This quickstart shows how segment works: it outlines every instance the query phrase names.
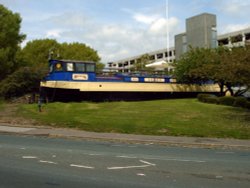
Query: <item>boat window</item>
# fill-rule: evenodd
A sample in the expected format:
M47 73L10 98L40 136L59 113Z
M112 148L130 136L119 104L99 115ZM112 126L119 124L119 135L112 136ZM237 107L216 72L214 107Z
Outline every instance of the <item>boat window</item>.
M50 73L53 72L53 64L51 64L49 68L49 71Z
M93 64L86 64L86 72L95 72L95 65Z
M67 71L74 71L73 64L74 63L67 63Z
M76 63L75 66L76 72L85 72L85 64L81 63Z

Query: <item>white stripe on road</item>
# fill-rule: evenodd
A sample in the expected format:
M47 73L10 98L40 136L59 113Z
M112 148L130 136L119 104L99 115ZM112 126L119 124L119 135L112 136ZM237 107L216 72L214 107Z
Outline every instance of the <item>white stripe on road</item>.
M132 166L118 167L107 167L108 170L114 170L121 169L125 169L138 168L143 168L151 166L152 165L143 165L139 166Z
M57 163L52 161L47 161L41 160L38 162L43 163L54 164L58 164Z
M72 164L69 166L73 167L84 168L89 169L93 169L95 168L90 166L86 166L80 165Z
M147 164L151 166L155 166L155 164L147 162L148 161L140 160L140 162Z
M151 166L155 166L155 164L150 163L146 161L141 160L139 161L143 163L147 165L132 166L117 167L107 167L108 170L115 170L124 169L139 168L143 168Z
M138 157L132 156L117 156L116 157L120 158L124 158L133 159Z
M34 156L22 156L23 159L36 159L38 157Z

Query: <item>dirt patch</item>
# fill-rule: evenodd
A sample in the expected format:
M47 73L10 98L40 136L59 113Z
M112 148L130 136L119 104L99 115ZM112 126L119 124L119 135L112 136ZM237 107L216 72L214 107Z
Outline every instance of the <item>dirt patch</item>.
M26 126L40 126L36 121L31 119L27 119L20 117L17 116L17 112L18 106L20 103L15 103L11 102L9 103L5 103L0 111L0 123L3 124L16 125L25 127Z

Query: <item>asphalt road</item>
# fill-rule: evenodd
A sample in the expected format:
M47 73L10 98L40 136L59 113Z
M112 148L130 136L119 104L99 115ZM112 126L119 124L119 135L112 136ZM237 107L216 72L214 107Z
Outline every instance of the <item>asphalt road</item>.
M209 149L193 148L171 147L148 144L123 144L111 142L73 140L57 138L36 137L28 136L20 136L0 134L0 187L2 188L55 187L93 188L100 187L105 188L122 187L127 188L131 187L135 188L158 187L214 187L236 188L246 187L250 187L250 151Z

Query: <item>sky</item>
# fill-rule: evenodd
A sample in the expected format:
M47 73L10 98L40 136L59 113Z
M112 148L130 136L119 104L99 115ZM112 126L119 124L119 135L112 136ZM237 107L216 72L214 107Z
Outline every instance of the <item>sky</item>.
M217 15L217 28L218 34L226 33L250 27L249 13L250 7L250 0L167 0L149 0L0 0L0 3L13 12L19 13L22 18L21 28L21 32L27 35L25 40L22 44L23 48L27 42L37 39L43 39L47 38L54 39L61 43L65 42L70 43L77 42L86 44L97 51L103 63L111 62L130 57L165 48L174 46L174 35L185 32L185 19L205 12ZM169 37L169 43L166 41Z

